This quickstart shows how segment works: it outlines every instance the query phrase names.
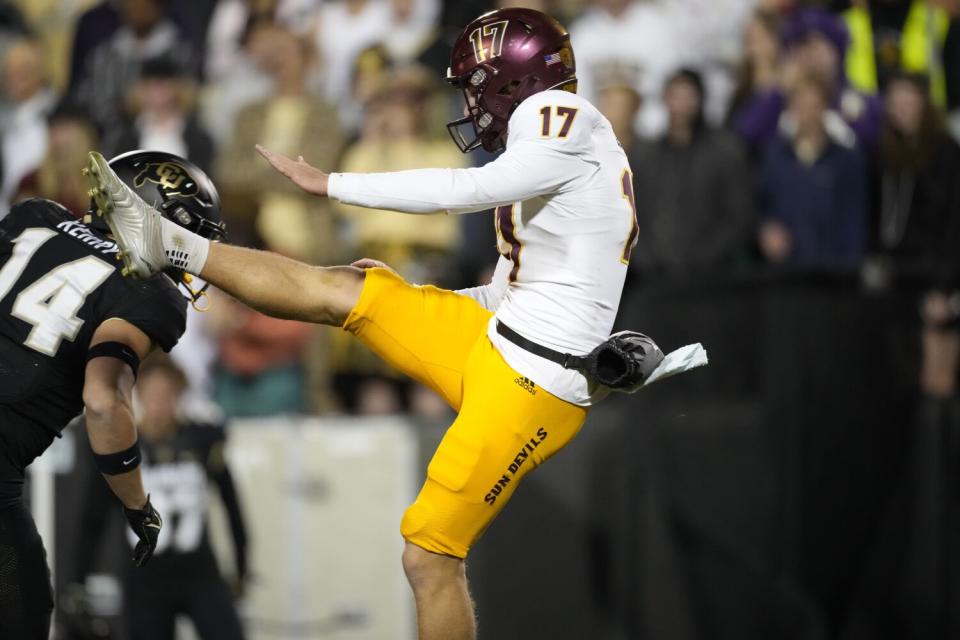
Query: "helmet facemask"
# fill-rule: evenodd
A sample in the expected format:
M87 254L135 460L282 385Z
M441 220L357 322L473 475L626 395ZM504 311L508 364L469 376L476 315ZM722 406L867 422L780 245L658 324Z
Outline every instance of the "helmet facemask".
M213 242L219 242L226 239L226 225L222 222L214 222L191 212L173 199L162 203L158 208L162 216L174 222L184 228ZM170 267L163 271L169 277L182 289L191 305L198 311L206 311L209 303L201 305L201 300L207 297L207 291L209 284L205 282L198 290L193 287L194 276L181 269Z

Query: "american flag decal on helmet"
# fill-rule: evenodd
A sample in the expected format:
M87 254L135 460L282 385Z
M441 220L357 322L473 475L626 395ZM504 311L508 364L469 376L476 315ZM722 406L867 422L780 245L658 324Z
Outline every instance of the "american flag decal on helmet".
M560 63L562 62L561 57L559 52L555 52L545 56L544 57L547 66Z

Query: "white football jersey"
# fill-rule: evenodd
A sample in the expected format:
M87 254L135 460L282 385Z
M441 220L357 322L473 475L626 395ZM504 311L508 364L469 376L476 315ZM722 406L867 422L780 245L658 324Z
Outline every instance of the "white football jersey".
M496 318L526 338L555 350L578 355L587 354L609 337L617 313L631 251L636 241L637 231L630 167L607 119L587 100L563 90L541 92L523 101L510 118L506 149L498 158L482 167L462 169L427 169L375 174L331 174L329 196L348 204L418 213L436 212L465 213L494 208L500 258L491 284L462 291L496 313L487 335L510 366L552 394L577 405L590 405L605 396L609 390L589 382L582 374L535 355L511 343L495 331Z

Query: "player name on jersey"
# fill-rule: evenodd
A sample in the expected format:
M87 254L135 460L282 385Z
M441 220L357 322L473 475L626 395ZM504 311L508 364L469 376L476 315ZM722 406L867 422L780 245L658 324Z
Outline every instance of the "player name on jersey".
M105 254L117 254L119 250L115 242L105 239L101 236L94 233L91 229L81 222L76 220L69 220L57 224L56 228L70 236L79 240L85 244L98 251Z

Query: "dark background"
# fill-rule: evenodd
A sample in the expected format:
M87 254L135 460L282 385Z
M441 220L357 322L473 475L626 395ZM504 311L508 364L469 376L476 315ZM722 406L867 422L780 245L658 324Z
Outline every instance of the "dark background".
M478 545L469 563L484 638L809 639L957 638L958 629L956 570L956 440L960 417L956 403L918 400L914 382L919 350L916 305L910 293L873 296L859 292L855 276L807 274L647 286L625 304L621 325L645 327L666 349L699 339L710 353L710 366L628 397L617 396L594 409L578 440L526 481L508 509Z

